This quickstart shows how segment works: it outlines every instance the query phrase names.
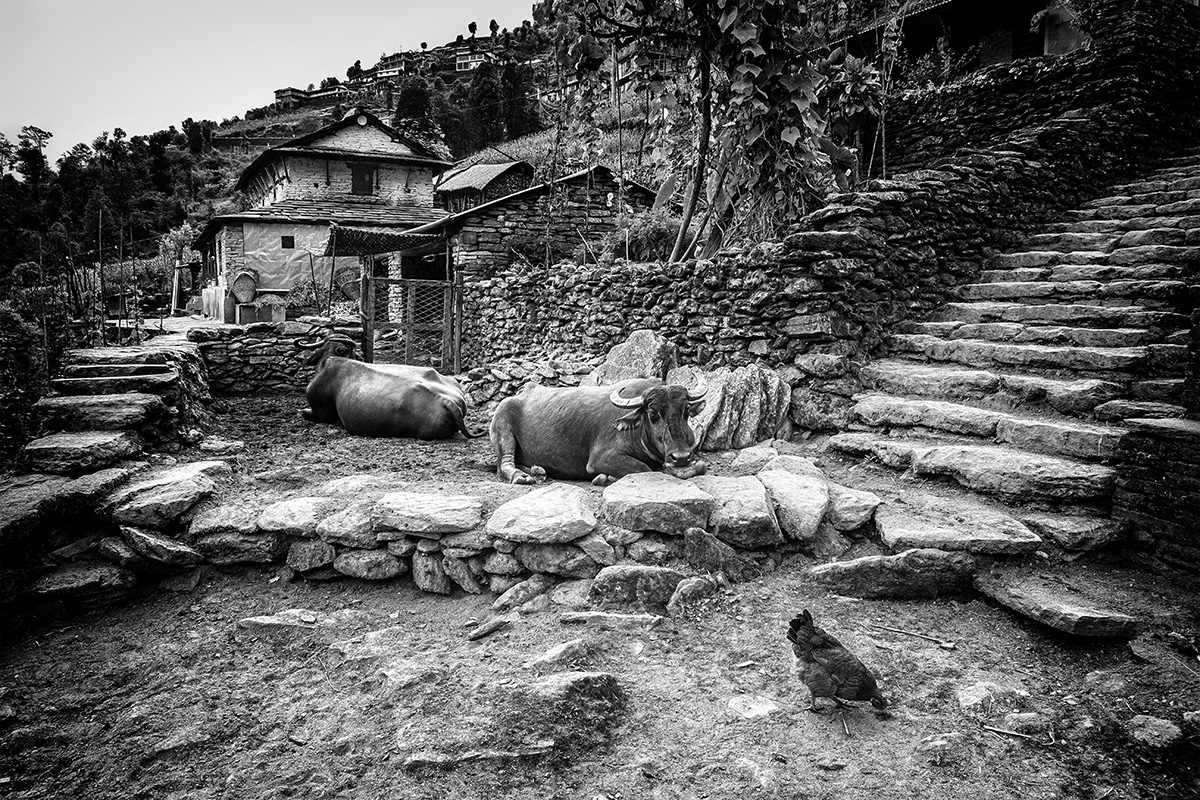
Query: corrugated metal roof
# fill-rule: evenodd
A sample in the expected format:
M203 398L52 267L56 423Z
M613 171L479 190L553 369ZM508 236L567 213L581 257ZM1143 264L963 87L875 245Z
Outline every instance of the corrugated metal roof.
M481 190L485 188L494 180L514 169L520 169L532 176L533 168L528 162L520 161L492 164L473 164L463 169L454 172L435 185L435 191L442 192L449 192L463 190Z

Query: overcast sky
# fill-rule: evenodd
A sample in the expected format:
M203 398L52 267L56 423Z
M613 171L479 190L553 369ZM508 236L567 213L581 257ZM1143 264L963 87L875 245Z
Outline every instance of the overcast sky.
M52 162L78 142L89 143L103 132L120 126L129 136L149 134L190 118L220 121L274 101L273 89L293 86L301 89L330 75L344 80L346 68L360 59L364 68L372 66L382 54L450 42L474 20L484 36L491 18L511 30L532 17L533 0L0 0L0 131L15 143L22 125L34 125L52 133L48 154Z

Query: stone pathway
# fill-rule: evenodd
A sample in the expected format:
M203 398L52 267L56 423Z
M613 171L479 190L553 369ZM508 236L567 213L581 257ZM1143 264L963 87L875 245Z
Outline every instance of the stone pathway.
M1119 186L1027 240L1023 250L996 256L976 284L961 287L961 301L949 303L931 318L891 337L893 356L868 364L860 374L869 391L856 397L851 429L830 439L830 449L849 455L874 457L887 466L918 476L943 476L972 491L1011 503L1040 502L1053 510L1042 515L1045 528L1077 528L1077 514L1104 514L1115 487L1113 460L1130 418L1181 417L1191 298L1188 291L1200 259L1200 150L1171 160L1143 181Z

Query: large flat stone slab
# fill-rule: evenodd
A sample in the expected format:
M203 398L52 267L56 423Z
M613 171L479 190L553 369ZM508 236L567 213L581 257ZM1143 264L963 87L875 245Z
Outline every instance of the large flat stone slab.
M374 510L377 531L396 531L405 533L438 535L468 531L481 524L483 508L482 499L476 496L454 495L442 495L408 492L394 492L382 496L376 503Z
M919 426L964 435L984 437L993 437L1003 413L940 400L915 400L878 394L859 396L852 412L866 425L882 427L908 427Z
M571 542L592 532L597 524L597 518L593 510L591 493L581 487L568 484L559 483L533 490L502 505L494 511L487 523L487 533L493 536L520 543L538 543L542 544Z
M160 530L169 526L201 500L214 494L216 487L215 479L232 474L229 465L220 461L188 463L157 472L146 478L123 487L109 497L107 503L112 519L119 524Z
M1137 619L1099 604L1075 586L1084 579L1073 575L1070 584L1047 575L1036 574L1015 569L994 569L975 577L974 585L981 593L1011 610L1063 632L1080 636L1126 638L1136 635L1139 623Z
M910 549L898 554L889 556L867 556L843 562L834 562L814 566L810 571L811 577L839 594L865 598L925 598L960 592L969 587L976 567L975 559L967 553L930 549Z
M1018 520L1004 513L987 507L968 498L945 498L913 492L900 503L886 503L876 508L875 519L881 540L890 549L930 548L984 554L1009 555L1034 552L1041 544L1041 538Z
M706 528L717 503L716 499L693 483L658 472L645 472L623 477L606 488L603 493L602 517L614 525L634 531L656 531L681 536L690 527Z
M997 446L948 446L931 446L913 454L912 467L917 475L947 475L968 488L1006 498L1026 500L1036 498L1083 502L1105 498L1110 495L1115 484L1115 471L1108 467Z
M62 474L76 474L108 467L123 459L141 453L142 445L136 434L128 431L86 431L59 433L39 438L26 445L22 452L35 471Z
M780 469L767 469L755 476L762 483L774 505L780 528L788 538L808 542L814 540L828 509L830 501L828 483L823 474L798 474Z

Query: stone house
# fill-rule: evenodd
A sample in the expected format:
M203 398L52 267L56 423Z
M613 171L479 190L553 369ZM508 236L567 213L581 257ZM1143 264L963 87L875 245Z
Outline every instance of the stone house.
M433 204L433 178L451 165L429 148L397 132L368 111L352 108L341 121L262 152L243 173L235 188L246 196L248 208L241 212L212 218L192 245L201 254L206 272L217 276L207 308L217 308L226 322L240 321L234 299L222 297L239 281L252 285L253 295L284 295L306 280L326 286L334 274L344 269L359 273L359 257L324 256L332 224L399 232L432 222L447 215ZM249 305L245 292L239 291L238 301Z
M471 207L414 230L420 233L442 233L448 240L453 252L455 270L463 272L465 277L488 277L496 270L523 258L532 261L544 260L548 247L552 261L563 258L612 229L623 205L629 210L643 210L653 205L654 191L625 180L624 196L615 174L602 164L545 183L541 183Z
M452 213L459 212L528 188L533 181L534 167L526 161L510 161L499 163L477 163L443 173L435 185L434 198L435 204Z

